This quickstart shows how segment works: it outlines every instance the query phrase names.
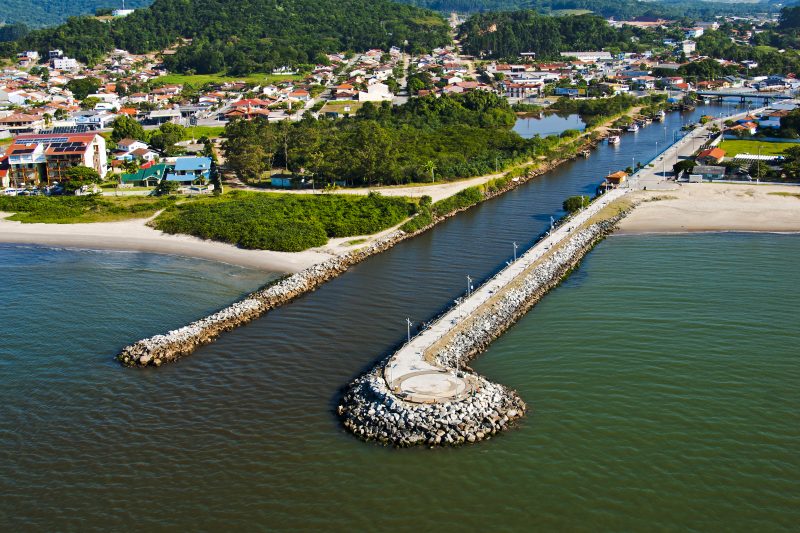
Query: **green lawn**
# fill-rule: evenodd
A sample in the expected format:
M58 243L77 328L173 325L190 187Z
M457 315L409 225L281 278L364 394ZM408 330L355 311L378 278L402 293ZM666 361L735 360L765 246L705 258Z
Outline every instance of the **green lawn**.
M189 140L193 138L196 140L202 137L215 138L222 136L225 128L224 126L189 126L185 128L184 140Z
M277 75L262 73L255 73L244 76L229 76L222 74L197 74L193 75L177 74L168 74L155 79L156 82L162 84L177 84L184 85L189 84L195 87L201 87L208 83L214 83L235 82L239 81L256 84L267 84L274 83L286 80L298 80L303 79L303 75Z
M106 222L149 217L161 209L171 206L175 201L163 198L140 197L57 196L49 197L40 196L28 197L0 197L0 211L15 213L7 219L28 223L57 223L61 224L76 223Z
M789 148L793 146L800 146L798 143L773 142L769 142L753 140L725 140L720 143L719 147L726 151L726 157L732 157L738 154L765 155L780 155Z

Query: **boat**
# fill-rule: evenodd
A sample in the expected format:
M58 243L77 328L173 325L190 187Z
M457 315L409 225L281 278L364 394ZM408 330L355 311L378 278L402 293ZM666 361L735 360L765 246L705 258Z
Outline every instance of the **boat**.
M653 119L656 121L661 122L665 119L666 115L666 113L662 110L660 111L654 115Z
M608 144L615 145L616 145L620 143L620 136L618 135L613 135L609 137L608 138Z
M634 122L633 122L627 127L627 131L630 132L638 132L639 128L639 127L638 123Z
M580 152L580 155L585 158L587 158L590 156L590 152L588 149Z

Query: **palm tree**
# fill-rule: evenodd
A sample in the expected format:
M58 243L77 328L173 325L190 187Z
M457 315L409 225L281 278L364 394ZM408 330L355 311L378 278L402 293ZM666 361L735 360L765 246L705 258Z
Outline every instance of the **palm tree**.
M431 160L429 160L424 164L424 169L428 172L430 172L432 182L435 182L435 175L434 173L437 168L435 162Z

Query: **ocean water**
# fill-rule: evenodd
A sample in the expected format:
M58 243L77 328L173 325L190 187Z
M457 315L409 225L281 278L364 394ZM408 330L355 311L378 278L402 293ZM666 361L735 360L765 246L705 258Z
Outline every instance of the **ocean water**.
M185 322L263 283L263 274L211 263L146 254L64 251L29 247L0 246L0 333L0 524L3 530L343 530L742 531L794 531L800 519L800 352L797 341L796 259L800 256L800 235L704 234L699 235L610 237L594 249L578 269L473 364L478 372L518 390L532 410L517 428L487 442L456 449L390 449L358 441L341 429L334 412L340 388L403 337L402 316L395 325L388 318L415 293L422 302L415 271L387 286L380 273L396 253L422 263L424 258L400 247L372 259L317 291L226 336L188 358L156 370L124 369L111 359L120 344ZM381 298L369 301L369 289Z

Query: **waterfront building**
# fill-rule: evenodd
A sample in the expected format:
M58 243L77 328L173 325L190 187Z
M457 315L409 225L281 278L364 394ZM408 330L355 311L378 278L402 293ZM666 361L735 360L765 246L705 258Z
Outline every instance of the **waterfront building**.
M101 135L94 133L81 133L79 134L19 135L6 152L9 167L8 177L11 184L17 187L22 187L44 183L63 182L65 178L64 174L70 167L84 166L94 169L103 179L107 172L106 141Z
M174 168L166 174L166 180L178 182L181 186L189 186L195 184L206 184L210 179L211 159L207 157L180 157L175 160Z

